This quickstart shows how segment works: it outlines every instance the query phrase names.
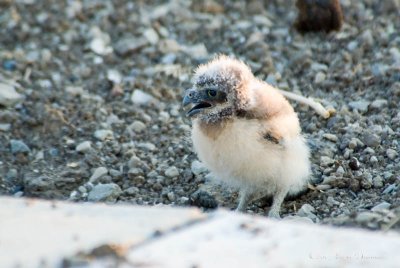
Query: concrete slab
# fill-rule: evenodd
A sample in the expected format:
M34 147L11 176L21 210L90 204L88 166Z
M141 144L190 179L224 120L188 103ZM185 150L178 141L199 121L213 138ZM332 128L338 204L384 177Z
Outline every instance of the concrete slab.
M376 233L362 230L346 229L340 229L324 226L318 226L311 224L277 221L259 217L255 217L224 212L219 212L208 220L176 232L137 248L132 249L127 255L127 262L134 267L138 264L142 264L146 267L227 267L231 268L240 267L394 267L400 267L400 235L396 233Z
M342 229L293 221L278 221L267 218L223 211L202 215L197 209L162 207L146 207L111 205L87 203L71 203L8 198L0 197L0 267L181 267L349 267L399 267L400 259L400 234L376 232L356 229Z
M119 244L127 247L141 243L150 237L157 231L165 231L205 218L197 209L176 209L168 207L147 207L111 205L87 203L73 203L35 200L31 199L20 199L0 197L0 267L55 267L59 266L63 257L74 254L79 251L85 251L103 244Z

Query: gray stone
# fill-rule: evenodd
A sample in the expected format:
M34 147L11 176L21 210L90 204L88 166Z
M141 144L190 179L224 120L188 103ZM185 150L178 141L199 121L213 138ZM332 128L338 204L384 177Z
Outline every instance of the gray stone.
M141 132L146 129L146 125L142 122L137 120L133 122L130 126L131 129L135 132Z
M357 101L350 102L349 104L348 104L350 108L354 109L352 110L357 110L361 113L364 113L368 111L368 106L369 108L370 103L369 101L361 100Z
M9 170L6 175L6 179L10 181L16 179L18 177L18 173L17 169L12 168L12 169Z
M326 74L322 72L318 72L315 77L314 82L317 84L319 84L323 82L326 78Z
M313 213L315 212L315 208L309 204L303 204L302 206L297 213L298 216L307 217L313 220L317 219L317 216Z
M363 139L362 140L364 144L370 147L374 148L380 145L381 142L381 138L377 135L373 133L367 132L363 135Z
M379 99L375 100L371 103L370 108L373 109L379 110L382 109L388 105L388 101L384 99Z
M76 146L75 150L78 152L84 153L89 151L91 148L91 141L85 141L83 142L82 142Z
M379 188L383 187L384 183L382 177L380 176L375 176L377 177L373 178L373 184L375 188Z
M3 124L2 122L0 125L0 131L6 132L10 130L11 128L11 124L7 123Z
M167 196L170 202L171 200L171 202L175 201L176 198L174 193L172 192L168 192Z
M117 70L113 69L111 69L107 71L107 79L115 84L120 84L122 81L122 77L121 73Z
M338 141L338 137L336 135L328 133L324 133L326 134L323 134L323 138L324 138L333 142L337 142Z
M377 157L373 155L374 156L371 156L370 160L369 160L372 165L374 165L378 163L378 158Z
M13 154L22 153L30 153L31 151L29 147L21 140L17 140L11 139L10 141L11 151Z
M392 160L396 158L398 154L397 151L393 150L395 149L390 149L390 148L386 150L386 154L388 158Z
M166 176L171 178L176 177L179 175L179 170L174 166L172 166L168 168L165 172L165 174Z
M141 148L148 151L152 151L156 150L156 146L152 143L148 142L145 142L138 144L139 145L137 146Z
M207 172L207 169L203 163L197 160L194 160L191 165L191 170L195 175L199 175L203 173Z
M383 190L382 194L387 194L391 193L397 189L397 188L396 184L391 184Z
M139 167L143 164L142 163L141 159L136 156L132 156L128 162L127 164L129 168L134 168Z
M327 156L321 156L320 159L320 164L322 167L326 167L332 165L334 162L334 160Z
M127 56L127 55L138 51L144 47L148 44L148 40L144 39L146 38L141 38L130 37L119 40L114 46L114 48L115 52L121 56Z
M96 181L105 175L108 174L108 169L105 167L100 167L96 168L89 180L90 182L94 182Z
M332 207L333 206L338 205L341 203L337 201L331 196L328 197L326 203L327 201L328 206Z
M375 213L366 211L367 212L362 212L357 215L356 217L356 221L360 223L367 223L372 221L378 218L380 216L376 214Z
M104 129L100 130L95 131L94 136L99 140L103 141L109 139L113 139L113 131Z
M341 166L339 166L336 171L337 174L341 175L345 174L345 171L343 167Z
M327 184L319 184L321 185L317 185L316 188L318 190L323 191L328 190L332 188L332 186Z
M143 32L143 36L145 37L150 44L154 45L158 43L159 39L159 37L156 31L152 28L148 28Z
M116 184L112 183L107 183L109 184L99 184L95 186L94 187L89 193L88 196L88 201L97 202L102 201L106 201L111 202L116 201L116 200L122 192L120 187Z
M134 90L134 91L132 94L131 99L132 103L140 105L144 105L148 104L152 102L154 102L155 99L150 94L146 93L141 90L137 89L138 90Z
M16 104L24 99L24 96L20 94L15 90L14 86L4 83L0 83L0 105L5 106L12 106Z
M193 58L197 60L203 60L207 58L208 56L208 52L206 47L203 43L192 46L188 46L184 48L184 51Z
M390 208L391 204L387 202L384 201L380 203L374 206L374 207L370 210L374 212L379 211L386 210Z

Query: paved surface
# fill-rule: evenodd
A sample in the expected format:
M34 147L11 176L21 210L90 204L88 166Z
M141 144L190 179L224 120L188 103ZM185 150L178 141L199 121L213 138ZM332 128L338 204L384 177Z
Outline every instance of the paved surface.
M399 261L400 235L393 233L375 233L362 230L333 228L295 221L276 221L262 217L219 211L209 214L202 214L196 209L161 207L143 207L83 203L76 204L25 199L4 198L0 199L0 267L175 267L340 267L398 267Z

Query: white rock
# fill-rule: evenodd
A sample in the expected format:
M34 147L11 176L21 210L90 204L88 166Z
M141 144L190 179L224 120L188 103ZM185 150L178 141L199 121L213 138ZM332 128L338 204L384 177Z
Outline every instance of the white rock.
M69 86L65 88L65 91L73 96L80 96L84 95L85 92L83 88L82 87L74 86Z
M208 57L208 53L207 49L203 43L199 44L192 46L185 47L185 52L190 56L195 59L204 59Z
M84 153L90 150L91 148L91 141L86 141L82 142L76 146L75 150L78 152L80 152Z
M326 134L323 134L323 138L324 138L333 142L337 142L338 141L338 137L336 135L328 133L324 133Z
M13 86L5 83L0 83L0 105L7 106L12 106L19 102L23 100L24 96L18 93Z
M94 187L89 193L88 197L88 201L96 202L99 201L111 201L111 202L115 201L122 192L121 188L116 184L112 183L108 183L110 184L99 184Z
M11 124L7 123L3 124L0 124L0 131L4 131L5 132L10 130L11 128Z
M337 174L343 175L345 172L344 168L341 166L339 166L336 171Z
M99 55L105 55L109 54L113 52L113 48L109 46L108 45L102 38L94 38L90 43L90 49L94 52Z
M378 109L382 109L383 107L387 106L388 102L387 100L383 99L378 99L376 100L375 100L371 103L370 108Z
M132 92L131 101L135 104L140 104L138 105L147 104L154 101L154 99L152 95L146 93L141 90L134 90L133 94Z
M113 132L111 130L107 130L103 129L104 130L99 130L95 131L94 136L98 139L102 141L106 140L107 139L113 139Z
M359 101L355 101L351 102L348 104L350 108L354 109L352 110L357 110L362 113L364 113L368 111L368 107L370 104L370 102L369 101L361 100Z
M374 212L379 211L386 210L390 208L391 204L390 203L383 201L385 202L382 202L374 206L374 207L370 210Z
M315 77L314 82L318 84L322 82L326 79L326 74L322 72L318 72Z
M154 45L158 43L159 39L159 37L156 31L152 28L147 28L143 33L144 37L147 39L150 44Z
M315 212L315 208L309 204L304 204L297 213L298 216L307 217L311 219L317 219L317 216L313 213Z
M107 71L107 79L112 82L116 84L120 84L122 80L122 76L118 70L112 69Z
M108 173L108 169L104 167L100 167L96 168L89 180L90 182L94 182L98 180L100 178Z
M388 158L392 160L395 159L398 154L394 149L390 149L390 148L386 150L386 154Z
M156 147L153 143L147 142L142 143L138 144L138 148L139 147L146 150L150 151L154 151L156 148Z
M367 211L359 213L356 217L356 221L360 223L367 223L379 217L377 214L370 212Z
M141 132L146 129L146 125L142 122L137 120L133 122L130 126L131 129L135 132Z
M171 178L176 177L179 175L179 171L178 170L175 166L172 166L168 168L165 172L165 174L166 176Z
M198 175L202 173L204 173L208 170L207 169L203 163L197 160L194 160L191 165L191 172L192 170L193 174Z
M332 165L334 162L334 160L327 156L321 156L320 159L320 163L322 167L326 167Z

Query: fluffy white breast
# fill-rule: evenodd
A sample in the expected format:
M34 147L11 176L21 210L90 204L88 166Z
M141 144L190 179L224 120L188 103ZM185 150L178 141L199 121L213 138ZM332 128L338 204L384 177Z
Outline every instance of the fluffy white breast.
M253 187L266 189L269 192L275 192L277 186L290 187L292 193L299 191L306 183L309 171L308 149L300 135L294 138L290 138L284 139L284 145L272 143L262 139L266 124L262 125L259 120L237 119L237 118L227 122L216 136L208 136L196 119L193 123L192 138L194 146L199 158L217 178L239 188L244 187Z

